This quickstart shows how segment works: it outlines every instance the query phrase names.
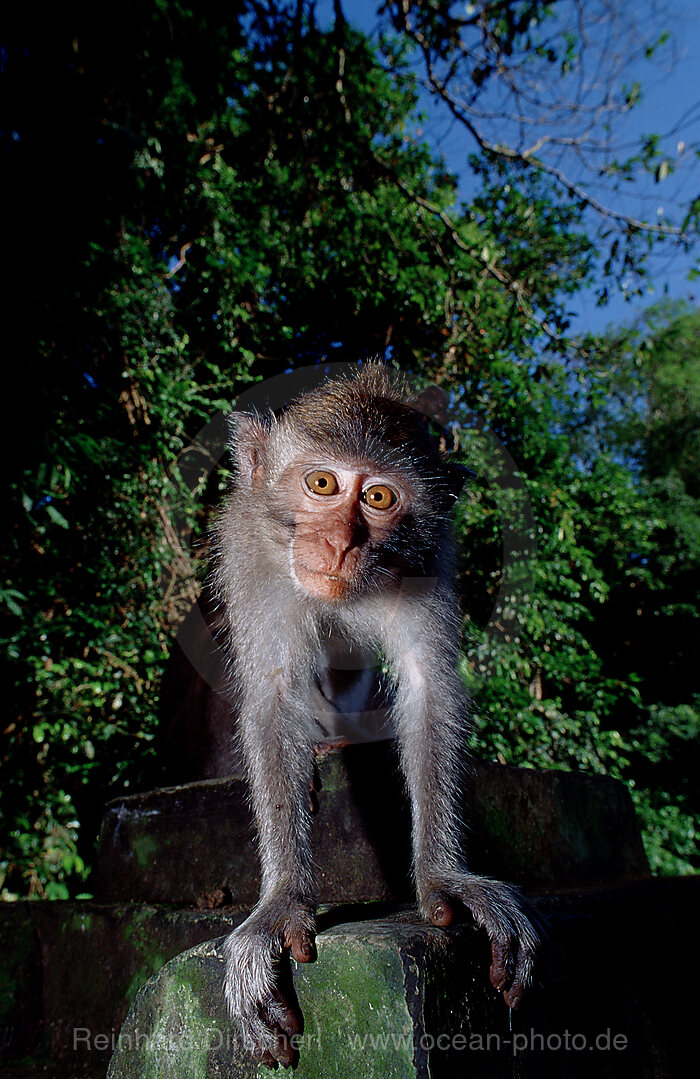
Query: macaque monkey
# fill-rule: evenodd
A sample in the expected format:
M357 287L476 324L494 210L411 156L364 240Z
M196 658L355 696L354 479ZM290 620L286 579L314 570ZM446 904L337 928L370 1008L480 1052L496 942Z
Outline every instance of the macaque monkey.
M420 915L437 926L449 926L465 907L489 935L492 950L491 981L512 1009L518 1006L531 977L537 933L515 888L468 872L460 846L460 769L470 711L456 667L459 613L452 581L451 511L456 478L435 447L423 417L380 363L368 363L350 377L331 380L296 400L280 415L237 414L233 436L236 482L216 526L215 588L224 608L240 748L246 765L258 835L262 875L260 900L246 921L228 936L225 947L225 995L248 1048L268 1066L294 1064L297 1055L293 1037L300 1029L299 1017L280 976L285 952L301 963L316 959L310 800L314 745L322 733L338 736L328 718L344 711L333 699L332 652L343 646L382 657L392 688L390 711L412 809L413 868ZM356 683L369 699L366 671L357 671ZM319 694L329 707L319 710Z

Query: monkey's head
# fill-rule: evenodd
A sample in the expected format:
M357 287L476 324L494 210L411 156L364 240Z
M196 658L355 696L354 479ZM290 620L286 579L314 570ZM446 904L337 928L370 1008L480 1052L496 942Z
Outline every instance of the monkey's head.
M431 438L424 415L411 406L411 400L379 363L364 364L353 377L332 380L296 400L279 416L238 415L235 428L234 447L238 477L238 500L270 525L259 533L268 554L284 546L289 554L292 577L297 587L317 599L331 602L398 586L405 575L435 574L435 555L449 530L449 510L454 497L454 479Z

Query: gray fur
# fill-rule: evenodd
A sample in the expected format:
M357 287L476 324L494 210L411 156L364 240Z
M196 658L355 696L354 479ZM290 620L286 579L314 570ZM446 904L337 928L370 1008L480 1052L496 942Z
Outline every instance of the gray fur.
M279 997L279 965L292 938L313 941L316 900L311 852L309 793L320 700L334 697L329 668L340 643L386 657L394 686L392 717L412 806L414 876L421 915L439 922L439 910L463 903L492 939L492 982L504 991L507 1002L516 1006L530 980L537 935L514 888L468 873L461 848L458 809L463 754L469 707L456 669L459 614L451 578L453 557L448 508L442 495L440 462L419 446L412 460L405 450L406 403L380 370L369 368L349 382L331 383L332 423L323 388L292 407L283 418L240 417L232 435L238 480L217 525L216 586L227 614L230 668L238 710L238 726L257 826L262 875L261 899L248 919L226 939L225 999L247 1045L268 1063L294 1061L279 1033L290 1034L288 1014ZM410 493L410 531L403 538L397 530L394 555L403 559L401 576L368 545L350 596L339 601L321 600L301 587L293 570L294 519L280 492L280 476L300 457L312 467L357 467L399 480ZM354 682L361 715L375 683L360 670ZM370 416L365 430L356 420L362 410Z

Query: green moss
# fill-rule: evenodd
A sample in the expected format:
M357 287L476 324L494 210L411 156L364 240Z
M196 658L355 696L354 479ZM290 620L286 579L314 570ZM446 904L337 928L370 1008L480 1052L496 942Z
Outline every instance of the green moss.
M119 1041L108 1072L110 1079L164 1079L173 1075L186 1076L190 1079L206 1079L211 1054L224 1047L230 1052L227 1021L212 1013L212 1005L221 1007L220 987L216 980L219 964L195 950L183 954L170 961L140 992L119 1036Z
M333 1076L344 1077L348 1075L348 1060L352 1061L352 1074L375 1079L397 1079L414 1075L413 1058L413 1025L407 1005L401 956L394 944L380 936L368 939L339 933L319 938L319 959L314 965L296 966L295 979L301 1007L306 1019L305 1031L300 1043L301 1054L297 1074L299 1079L329 1079Z
M154 837L146 834L134 836L132 842L131 847L135 859L139 867L144 870L148 868L153 864L158 852L158 844Z

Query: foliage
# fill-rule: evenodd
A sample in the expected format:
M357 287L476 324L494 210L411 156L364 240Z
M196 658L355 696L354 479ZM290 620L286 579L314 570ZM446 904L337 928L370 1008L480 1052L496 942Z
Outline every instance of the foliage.
M150 781L160 679L173 631L197 592L198 566L206 554L206 506L223 485L220 427L210 422L248 383L306 363L383 353L425 380L438 380L452 391L463 453L477 476L459 511L465 553L461 576L473 646L464 673L480 692L478 740L483 752L526 764L608 771L645 783L645 811L662 868L692 863L685 783L672 768L659 788L639 763L662 752L659 730L674 755L692 729L684 632L697 613L686 589L688 559L697 549L696 468L679 462L669 432L696 416L696 380L678 353L696 349L696 314L674 315L640 337L581 344L582 367L563 350L567 294L591 279L596 250L583 224L578 198L561 197L549 176L482 156L471 163L480 188L467 207L458 204L456 180L416 132L418 91L406 39L395 36L376 46L339 17L324 30L301 5L234 3L225 17L217 4L130 0L109 16L87 5L70 15L55 9L42 27L19 23L9 35L5 76L13 91L13 111L3 135L13 212L6 237L14 273L8 288L18 414L6 455L11 526L2 591L3 633L12 697L2 761L14 778L2 790L4 894L60 896L82 892L104 798ZM673 692L652 676L639 640L622 650L611 637L614 614L629 633L632 600L642 594L679 653ZM669 400L668 382L684 386L685 413Z
M700 312L685 307L653 309L639 328L584 343L578 362L562 370L533 411L544 422L532 438L511 428L503 440L517 449L519 473L488 429L471 430L467 457L476 464L477 484L462 512L468 545L465 548L465 595L480 597L470 608L487 632L474 640L465 675L477 691L482 710L477 743L483 753L495 748L501 759L546 767L583 767L627 780L644 824L651 865L664 872L697 869L697 795L692 780L698 764L697 698L695 697L695 662L700 627L699 565L700 505L696 494L695 434L699 429L698 397L692 392L700 369L700 351L694 345ZM494 401L493 426L509 413L502 402ZM669 436L669 412L679 433L675 448ZM532 416L520 414L533 436Z
M636 121L636 112L644 95L638 78L630 82L630 72L665 57L672 45L666 12L653 0L645 0L631 8L614 0L475 0L466 4L453 0L389 0L381 9L406 42L413 44L417 68L428 90L452 120L451 144L466 155L475 150L480 173L508 177L509 189L517 196L528 198L528 186L547 182L555 203L573 203L585 232L593 240L599 301L605 303L612 289L629 295L641 293L656 240L690 251L698 235L700 200L687 198L691 173L697 165L697 144L676 135L689 132L688 115L662 133L648 133ZM650 187L663 183L663 197L649 196Z

